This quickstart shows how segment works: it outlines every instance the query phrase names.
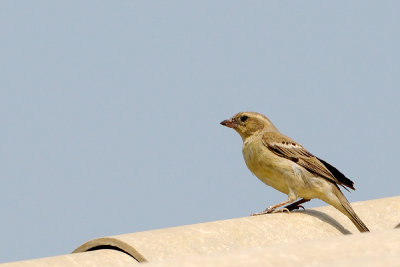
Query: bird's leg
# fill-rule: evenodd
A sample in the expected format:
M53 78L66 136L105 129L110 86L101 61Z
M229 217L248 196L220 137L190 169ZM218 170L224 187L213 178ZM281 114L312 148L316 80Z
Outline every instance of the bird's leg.
M293 202L294 201L289 198L288 200L269 207L262 212L258 213L254 213L250 215L253 216L261 215L271 213L283 212L285 211L289 213L289 209L288 209L285 207L280 209L276 209L282 206L286 205Z
M285 211L289 213L290 213L289 209L285 207L281 208L283 206L292 203L296 201L298 197L297 196L296 191L291 188L289 188L288 197L289 198L285 201L269 207L263 211L264 212L252 214L252 216L261 215L271 213L283 212ZM281 209L278 209L279 207Z
M306 202L310 201L310 199L303 199L305 198L301 199L300 200L290 204L284 207L285 208L289 211L295 210L298 209L303 208L304 211L305 209L301 204L305 203Z

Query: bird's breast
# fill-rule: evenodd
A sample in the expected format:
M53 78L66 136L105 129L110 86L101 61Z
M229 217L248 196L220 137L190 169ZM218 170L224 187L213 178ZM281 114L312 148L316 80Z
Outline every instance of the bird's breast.
M275 155L263 144L261 140L254 139L250 140L244 142L242 153L243 152L244 159L249 170L263 182L268 185L286 194L288 190L286 178L288 177L288 172L293 172L292 168L281 164L287 160L282 161L279 157Z

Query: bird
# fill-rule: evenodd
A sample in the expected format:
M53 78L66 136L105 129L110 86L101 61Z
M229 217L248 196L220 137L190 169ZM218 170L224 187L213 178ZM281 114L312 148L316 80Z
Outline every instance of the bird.
M301 204L316 198L321 200L331 205L349 218L360 232L369 232L368 228L355 212L339 187L340 186L349 191L348 188L354 190L354 183L336 168L322 159L315 156L308 151L299 143L281 133L267 117L259 113L253 112L240 112L229 119L223 121L219 124L233 129L241 136L243 143L242 151L245 162L249 170L264 183L289 196L287 200L269 207L262 212L251 215L260 215L278 212L289 212L296 209L305 208Z

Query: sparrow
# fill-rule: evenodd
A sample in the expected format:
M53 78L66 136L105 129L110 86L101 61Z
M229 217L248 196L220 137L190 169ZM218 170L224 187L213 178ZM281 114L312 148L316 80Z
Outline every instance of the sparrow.
M358 216L352 208L350 204L339 188L340 186L349 191L347 188L355 190L353 182L332 165L308 152L304 147L292 139L282 134L265 115L254 112L240 112L231 118L221 122L222 125L233 129L242 137L243 145L242 151L245 162L250 171L264 183L287 195L288 199L285 201L269 207L262 212L251 215L260 215L270 213L286 211L288 212L301 207L301 204L309 201L315 198L320 199L336 208L350 219L360 232L369 232L368 228ZM298 198L302 198L296 202L295 202Z

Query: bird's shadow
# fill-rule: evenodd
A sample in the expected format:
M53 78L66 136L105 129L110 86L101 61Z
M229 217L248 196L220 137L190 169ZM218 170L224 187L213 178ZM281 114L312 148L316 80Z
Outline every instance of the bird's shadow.
M300 211L295 211L297 214L297 212L300 213L310 216L314 217L324 222L329 224L334 227L343 234L345 235L352 234L352 232L351 232L345 228L337 221L332 217L328 215L325 213L315 210L306 209L308 210Z

